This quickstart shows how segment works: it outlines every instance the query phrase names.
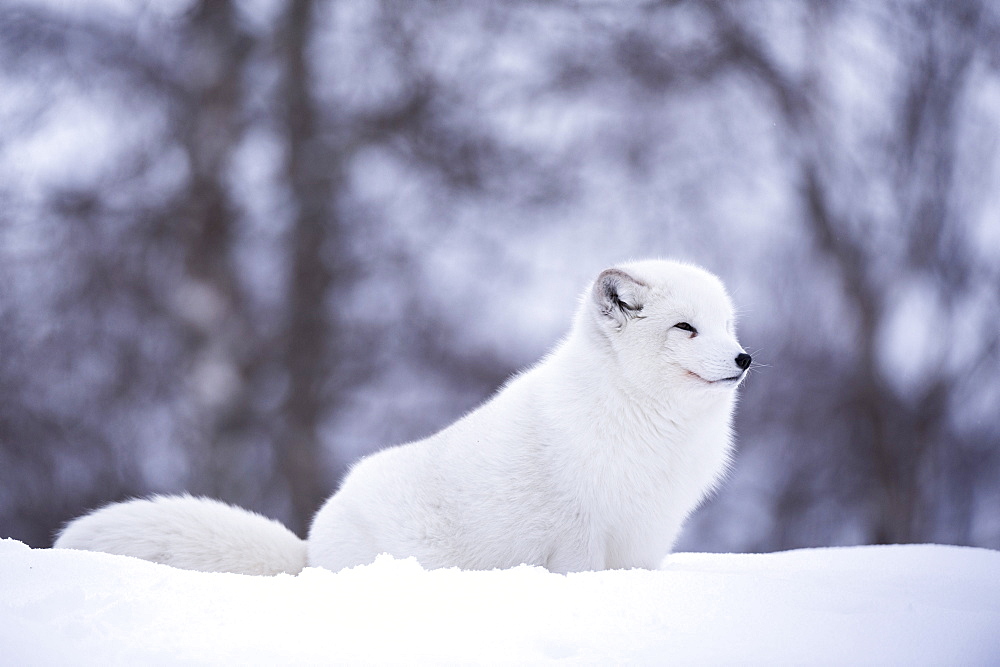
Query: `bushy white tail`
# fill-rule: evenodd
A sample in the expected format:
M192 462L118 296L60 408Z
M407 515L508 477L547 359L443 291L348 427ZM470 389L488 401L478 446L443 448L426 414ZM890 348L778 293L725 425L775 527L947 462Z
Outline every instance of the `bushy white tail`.
M159 496L112 504L70 522L63 530L54 544L55 548L79 549L131 556L184 569L212 572L227 572L256 575L295 574L305 567L307 555L305 543L280 523L255 513L214 500L185 496Z

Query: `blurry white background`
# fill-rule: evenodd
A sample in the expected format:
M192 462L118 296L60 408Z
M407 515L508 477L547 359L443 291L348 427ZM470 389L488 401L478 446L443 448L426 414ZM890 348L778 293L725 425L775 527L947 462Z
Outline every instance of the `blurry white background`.
M1000 547L1000 7L987 0L666 2L540 1L36 1L0 0L0 535L47 547L58 525L88 508L132 495L183 490L215 496L280 518L299 532L353 460L375 449L428 435L480 403L512 373L539 358L567 329L579 292L602 267L629 258L663 256L692 260L723 276L741 310L741 341L763 365L745 384L737 421L738 453L730 480L690 522L679 549L751 551L840 544L930 541Z

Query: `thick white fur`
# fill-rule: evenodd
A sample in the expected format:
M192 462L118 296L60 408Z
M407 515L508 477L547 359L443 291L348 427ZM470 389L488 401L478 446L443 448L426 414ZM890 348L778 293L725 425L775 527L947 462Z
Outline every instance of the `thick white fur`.
M657 566L670 549L685 519L723 475L729 459L735 391L745 372L734 361L743 351L734 335L732 305L721 282L711 274L688 264L655 260L628 264L603 272L584 295L569 334L544 360L511 380L495 397L456 423L424 440L384 450L360 461L315 517L306 546L308 564L336 570L370 562L380 553L416 558L424 567L503 568L528 563L559 572ZM55 545L123 553L192 569L257 573L300 570L304 544L272 522L211 500L159 498L110 506L70 524ZM695 327L697 334L675 326L683 321Z
M130 556L192 570L267 575L300 571L306 564L306 544L281 524L255 513L214 500L185 496L157 496L112 504L75 520L66 526L56 541L54 547L96 551Z

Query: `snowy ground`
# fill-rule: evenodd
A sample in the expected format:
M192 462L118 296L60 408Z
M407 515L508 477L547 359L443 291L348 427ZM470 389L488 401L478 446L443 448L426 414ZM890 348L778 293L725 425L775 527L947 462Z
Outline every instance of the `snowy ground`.
M0 540L0 660L9 665L304 664L329 663L568 663L1000 665L1000 551L940 546L905 546L804 550L764 555L675 554L660 571L620 571L558 575L527 566L506 571L423 570L415 561L383 558L374 564L339 573L310 568L298 576L260 577L189 572L124 557L58 550L33 550L14 540Z

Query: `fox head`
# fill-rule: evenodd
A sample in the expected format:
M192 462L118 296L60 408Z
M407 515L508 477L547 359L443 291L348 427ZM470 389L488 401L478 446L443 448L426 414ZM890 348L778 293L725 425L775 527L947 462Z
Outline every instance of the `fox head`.
M590 291L590 302L585 307L589 312L591 325L627 379L651 394L684 389L699 394L706 391L732 393L745 376L752 360L736 339L733 305L721 281L714 275L693 265L663 260L650 260L625 264L604 270L596 279Z

